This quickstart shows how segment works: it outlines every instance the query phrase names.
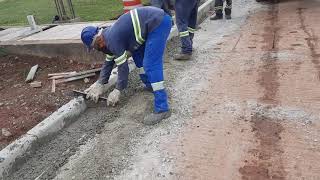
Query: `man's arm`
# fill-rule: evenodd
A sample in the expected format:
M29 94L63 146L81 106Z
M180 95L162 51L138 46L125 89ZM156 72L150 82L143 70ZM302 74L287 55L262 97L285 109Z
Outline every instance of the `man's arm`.
M120 56L114 60L118 67L118 77L116 87L116 89L120 90L120 91L126 88L128 83L128 80L129 70L127 58L128 56L126 51L124 51L121 56Z
M120 91L126 88L127 88L129 72L128 61L125 61L124 63L118 66L118 77L116 87L116 89L120 90Z
M115 63L112 59L112 56L107 55L106 61L104 63L102 67L98 81L101 84L107 84L109 80L109 78L110 76Z

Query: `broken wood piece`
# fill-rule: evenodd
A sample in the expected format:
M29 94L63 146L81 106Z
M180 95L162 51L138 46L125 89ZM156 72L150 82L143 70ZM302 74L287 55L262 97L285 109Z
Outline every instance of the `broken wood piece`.
M47 78L50 79L58 79L65 78L66 75L60 75L58 76L54 76Z
M87 83L91 82L90 81L90 79L88 78L84 78L84 82Z
M35 82L31 82L30 85L30 86L34 88L38 88L42 86L42 83L39 81L33 81Z
M30 82L34 79L35 74L38 68L38 65L36 65L32 67L31 68L29 72L25 81L25 82L29 83Z
M67 78L79 76L91 73L95 73L101 71L102 68L96 68L98 69L93 69L79 72L67 75L55 76L50 77L49 79L58 79Z
M48 77L56 76L67 75L73 74L77 72L75 71L71 71L73 72L68 72L54 73L48 74Z
M54 78L52 81L52 87L51 92L54 93L56 88L56 80Z
M89 77L95 76L97 74L94 73L90 73L92 74L85 74L80 76L72 77L66 79L56 80L54 79L56 83L56 84L61 83L73 81L86 78Z

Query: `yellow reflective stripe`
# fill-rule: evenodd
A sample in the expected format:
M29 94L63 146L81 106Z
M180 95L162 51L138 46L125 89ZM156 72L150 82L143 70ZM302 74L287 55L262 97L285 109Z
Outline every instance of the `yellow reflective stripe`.
M106 54L106 57L109 59L114 59L115 56L113 55Z
M136 41L140 44L143 44L145 40L143 39L141 34L141 30L138 14L137 9L133 9L135 10L131 10L130 13L132 22L134 29L135 37Z
M226 7L224 8L228 9L232 9L232 5L226 5Z
M106 61L112 61L113 60L115 56L106 54Z
M151 83L151 84L153 91L156 91L164 89L164 81L159 81L161 82Z
M142 67L140 68L138 68L139 74L145 74L144 68Z
M190 27L188 27L189 34L190 33L194 33L195 31L196 30Z
M115 62L118 66L122 64L127 60L127 56L126 51L123 53L124 54L114 60Z
M180 32L179 35L180 37L184 37L189 35L189 31L183 31L185 32Z
M223 8L223 6L218 6L213 8L216 10L222 10Z

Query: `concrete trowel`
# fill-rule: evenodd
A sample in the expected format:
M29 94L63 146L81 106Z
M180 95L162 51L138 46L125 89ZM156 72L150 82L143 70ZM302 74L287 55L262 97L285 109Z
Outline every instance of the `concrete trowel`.
M73 91L73 95L76 96L83 96L85 99L87 95L88 94L83 91L77 90L71 90ZM102 97L100 96L98 100L101 101L107 101L107 98L106 97Z

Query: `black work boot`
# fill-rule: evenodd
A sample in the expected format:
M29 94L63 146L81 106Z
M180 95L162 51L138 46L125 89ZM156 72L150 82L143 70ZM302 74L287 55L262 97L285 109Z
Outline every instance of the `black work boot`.
M228 20L232 19L231 18L231 8L226 8L225 9L225 18ZM229 6L231 7L231 5Z
M143 121L143 124L148 125L154 125L160 122L164 119L166 119L170 117L171 115L171 111L165 111L167 112L156 113L152 113L146 116L145 117Z
M148 86L144 86L143 90L148 92L153 93L153 88Z
M223 16L221 15L214 15L216 16L212 16L211 15L210 20L218 20L223 19Z
M175 60L187 60L191 59L192 54L190 53L178 53L180 54L176 54L174 57Z

